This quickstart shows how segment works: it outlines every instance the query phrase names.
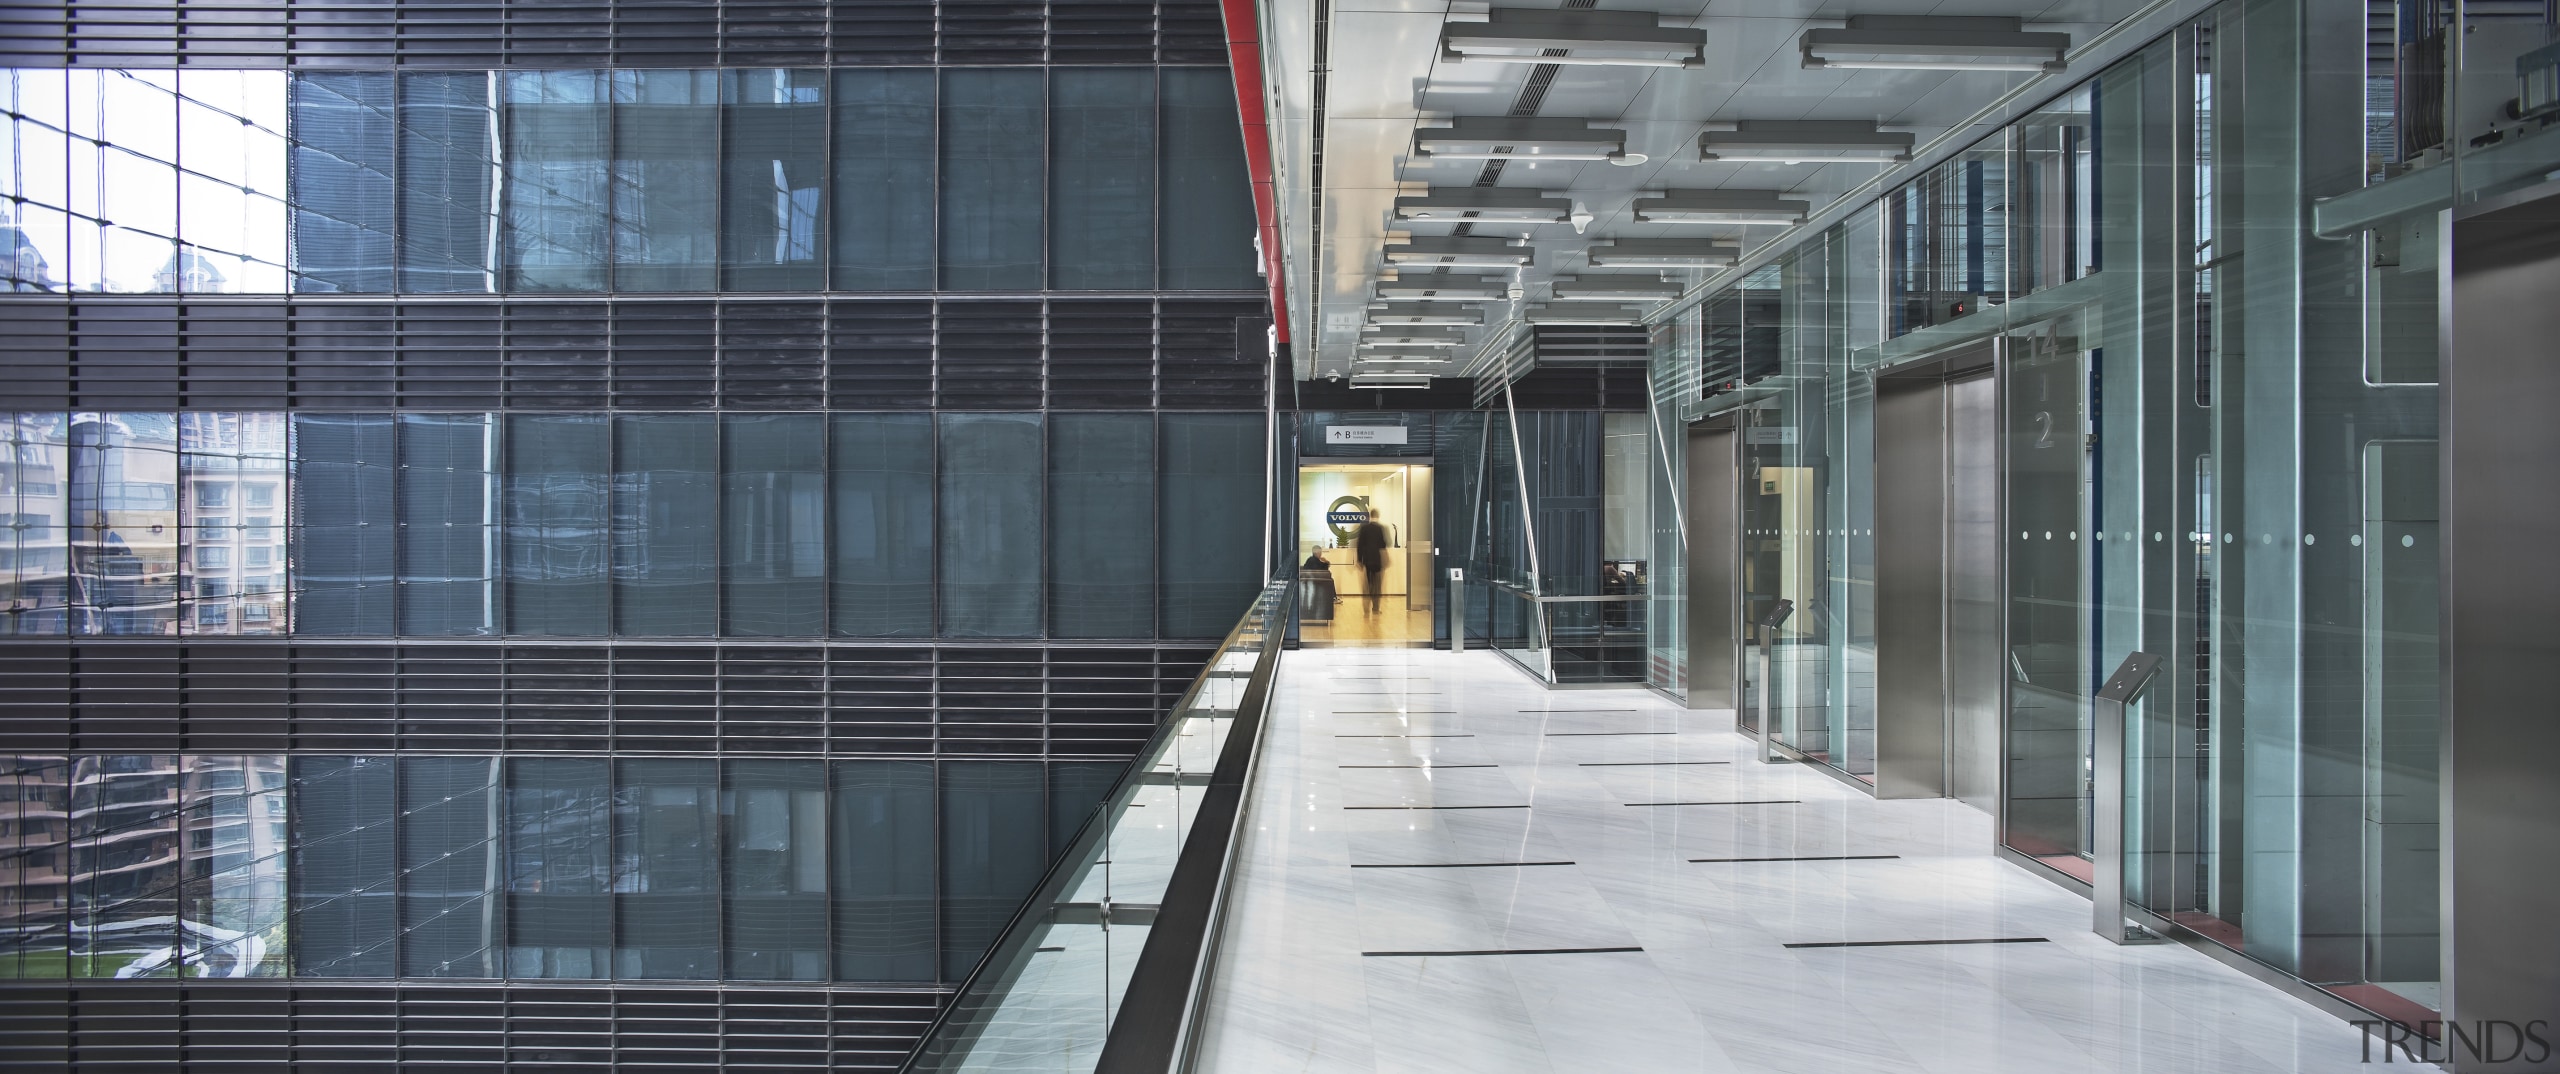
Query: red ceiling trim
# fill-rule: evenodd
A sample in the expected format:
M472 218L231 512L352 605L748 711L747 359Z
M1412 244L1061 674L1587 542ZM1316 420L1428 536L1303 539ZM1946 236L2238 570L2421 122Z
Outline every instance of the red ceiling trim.
M1278 340L1286 344L1290 339L1285 293L1285 279L1277 221L1276 185L1270 124L1265 105L1262 59L1259 47L1256 0L1220 0L1261 244L1263 263Z

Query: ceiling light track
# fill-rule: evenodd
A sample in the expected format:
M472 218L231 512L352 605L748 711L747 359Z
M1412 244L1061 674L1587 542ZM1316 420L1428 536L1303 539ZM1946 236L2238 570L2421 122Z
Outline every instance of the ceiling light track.
M2014 17L1857 15L1848 18L1846 28L1807 29L1799 41L1804 69L1846 69L1990 71L2060 73L2066 70L2071 38L2067 33L2025 31L2022 20Z
M1644 223L1683 224L1795 225L1802 222L1811 209L1809 201L1788 199L1776 190L1671 190L1657 196L1639 198L1632 203L1634 218Z
M1493 222L1560 223L1569 221L1574 203L1539 190L1473 186L1467 187L1431 187L1423 196L1401 196L1394 200L1394 216L1399 219L1440 220L1465 220L1478 223Z
M1731 123L1731 129L1709 129L1699 136L1699 160L1704 161L1807 163L1859 162L1872 163L1897 163L1909 161L1916 136L1908 132L1886 131L1867 121L1776 121L1744 120Z
M1510 268L1534 263L1535 250L1525 244L1496 236L1415 236L1402 243L1390 243L1384 247L1383 255L1390 264L1445 265L1462 268Z
M1466 160L1583 161L1642 163L1643 155L1626 153L1626 131L1591 127L1586 120L1555 117L1497 117L1463 116L1450 119L1451 126L1419 128L1414 135L1413 158L1417 161L1444 159Z
M1449 62L1465 62L1689 68L1703 68L1706 30L1661 25L1662 16L1646 11L1491 8L1485 22L1448 22L1442 33L1442 57Z
M1740 256L1740 244L1704 239L1681 238L1623 238L1591 244L1586 253L1588 263L1596 268L1721 268L1732 265Z

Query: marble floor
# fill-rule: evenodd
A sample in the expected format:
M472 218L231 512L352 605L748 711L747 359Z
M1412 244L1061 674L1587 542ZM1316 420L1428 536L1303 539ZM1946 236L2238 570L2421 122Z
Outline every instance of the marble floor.
M2335 1072L2363 1069L2356 1029L2183 946L2113 947L2089 932L2088 901L1993 856L1991 818L1954 800L1875 801L1804 765L1758 765L1725 711L1691 712L1642 689L1547 691L1491 654L1400 649L1292 651L1283 658L1203 1029L1203 1069L1222 1072L1643 1071L1968 1074Z

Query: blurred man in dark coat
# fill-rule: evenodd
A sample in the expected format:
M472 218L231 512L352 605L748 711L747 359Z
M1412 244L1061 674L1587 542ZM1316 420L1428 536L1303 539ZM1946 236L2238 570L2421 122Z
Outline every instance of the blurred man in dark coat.
M1383 578L1386 567L1386 550L1389 544L1389 536L1385 527L1378 521L1381 513L1371 508L1366 519L1359 527L1353 540L1356 558L1364 573L1368 612L1372 616L1379 614Z

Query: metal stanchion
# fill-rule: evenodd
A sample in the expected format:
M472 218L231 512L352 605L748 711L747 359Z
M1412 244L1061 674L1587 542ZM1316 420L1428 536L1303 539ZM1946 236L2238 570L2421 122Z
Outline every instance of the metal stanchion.
M2161 937L2128 921L2125 914L2125 849L2124 845L2125 755L2127 712L2165 662L2157 655L2135 651L2110 675L2095 696L2093 727L2092 847L2093 871L2093 930L2103 937L2117 944L2161 942Z
M1449 585L1448 612L1450 631L1451 651L1462 653L1465 649L1466 638L1465 597L1465 580L1462 568L1448 568L1447 573Z
M1760 759L1763 763L1781 763L1775 745L1772 698L1774 683L1772 676L1772 653L1776 631L1792 613L1792 600L1779 599L1758 623L1761 635L1759 659L1758 728Z

